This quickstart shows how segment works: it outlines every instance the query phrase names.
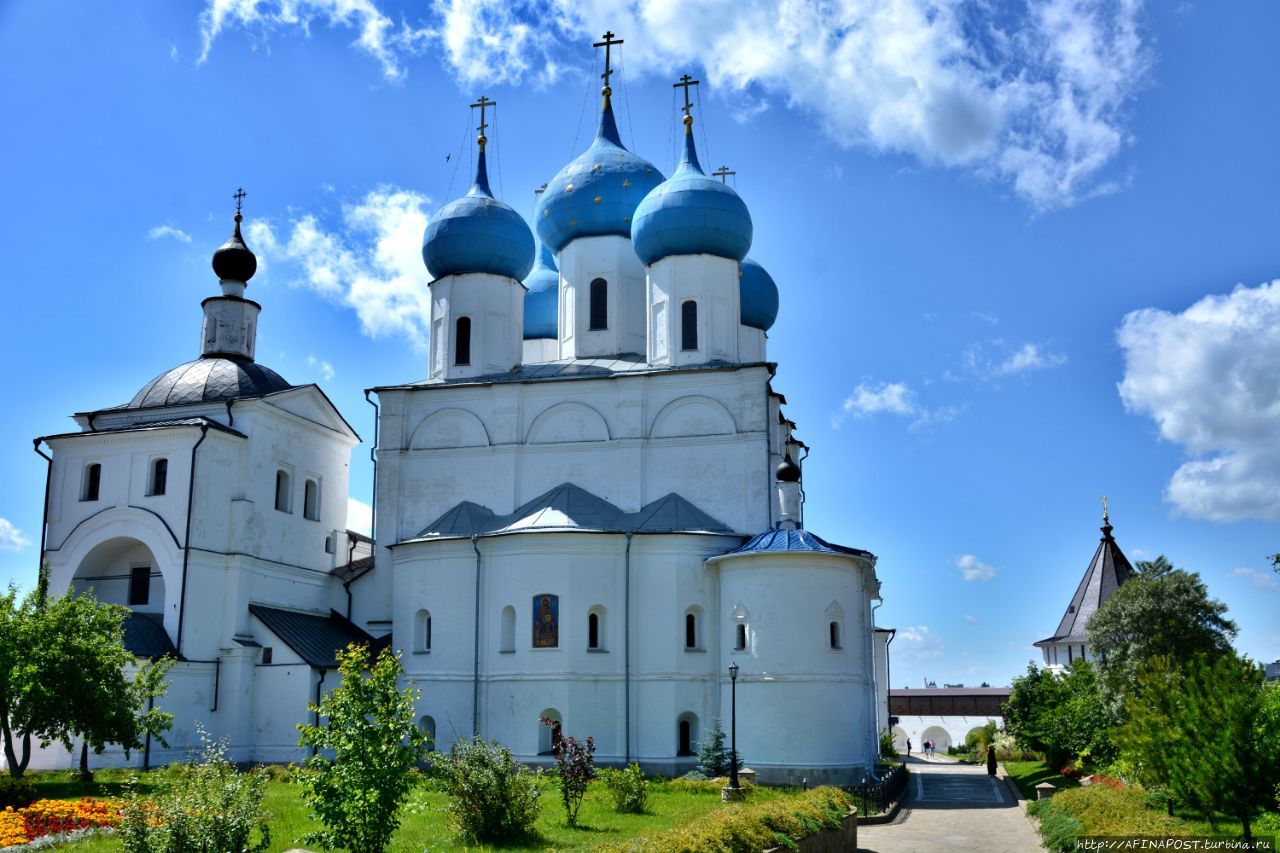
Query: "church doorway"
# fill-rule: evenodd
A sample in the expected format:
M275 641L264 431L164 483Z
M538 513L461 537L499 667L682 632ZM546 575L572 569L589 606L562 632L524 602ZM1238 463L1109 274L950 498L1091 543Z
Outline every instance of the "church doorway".
M554 755L560 743L562 735L562 718L560 712L550 708L545 710L540 714L538 740L538 755ZM550 721L550 725L543 721Z
M680 715L677 721L677 756L691 756L695 754L694 747L698 740L699 736L697 716L689 711Z
M163 619L167 593L163 575L152 551L143 542L127 537L115 537L102 542L92 548L78 566L72 580L72 592L77 595L90 589L99 601L127 606L136 613L152 615L156 619Z

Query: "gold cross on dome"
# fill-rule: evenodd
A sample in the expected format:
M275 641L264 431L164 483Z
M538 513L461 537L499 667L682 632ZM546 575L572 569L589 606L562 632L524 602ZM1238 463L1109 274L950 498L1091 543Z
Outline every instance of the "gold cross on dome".
M242 187L238 187L236 192L232 195L236 202L236 213L240 215L242 208L242 203L243 199L247 194Z
M700 81L692 79L689 74L685 74L680 78L681 82L673 84L673 88L684 88L684 102L683 111L685 116L690 115L691 103L689 95L689 87L693 86L700 85Z
M728 169L727 165L723 165L711 174L722 178L722 182L727 184L727 176L733 175L736 176L736 172Z
M487 127L486 116L486 108L496 106L496 101L493 101L482 95L477 102L469 106L472 108L479 108L481 113L481 119L479 127L477 129L482 137Z
M605 47L606 51L605 64L605 70L602 76L605 88L608 88L610 84L610 77L613 72L611 65L611 47L614 45L620 45L624 43L621 39L614 39L614 35L610 30L604 34L602 42L592 44L594 48Z

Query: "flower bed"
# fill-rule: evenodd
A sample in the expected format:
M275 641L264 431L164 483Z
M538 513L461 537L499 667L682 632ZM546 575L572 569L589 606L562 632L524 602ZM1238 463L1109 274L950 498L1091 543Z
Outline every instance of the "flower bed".
M120 820L120 805L117 801L92 799L68 800L41 799L24 808L16 810L9 808L0 813L0 848L24 844L45 836L63 834L82 830L116 826Z

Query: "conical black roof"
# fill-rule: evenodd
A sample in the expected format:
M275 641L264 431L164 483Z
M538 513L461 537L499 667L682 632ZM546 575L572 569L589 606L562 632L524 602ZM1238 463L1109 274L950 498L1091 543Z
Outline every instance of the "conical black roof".
M1125 582L1134 576L1134 570L1112 536L1113 527L1104 520L1101 541L1054 635L1036 643L1037 646L1060 642L1087 642L1086 628L1089 620L1104 602Z

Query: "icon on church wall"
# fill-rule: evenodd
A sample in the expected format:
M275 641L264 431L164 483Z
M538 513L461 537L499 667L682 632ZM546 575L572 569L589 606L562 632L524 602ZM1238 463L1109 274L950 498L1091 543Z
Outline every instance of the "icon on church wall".
M540 594L533 597L533 648L553 648L558 647L558 596L551 594Z

